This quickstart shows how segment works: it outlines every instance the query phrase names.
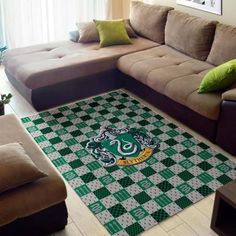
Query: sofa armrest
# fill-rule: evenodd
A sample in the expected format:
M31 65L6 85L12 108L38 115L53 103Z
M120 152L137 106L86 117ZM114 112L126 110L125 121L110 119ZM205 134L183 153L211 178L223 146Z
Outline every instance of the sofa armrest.
M232 88L234 89L231 89L227 91L222 94L222 100L231 101L236 101L236 88Z
M221 109L220 116L218 120L217 134L216 137L216 143L227 151L233 155L236 155L236 99L235 101L231 101L223 100L221 105ZM235 89L235 93L236 95L236 91Z

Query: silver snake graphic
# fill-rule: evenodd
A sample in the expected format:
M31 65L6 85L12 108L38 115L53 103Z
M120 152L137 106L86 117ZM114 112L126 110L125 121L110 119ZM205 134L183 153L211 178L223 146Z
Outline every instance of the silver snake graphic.
M123 156L131 155L137 152L138 147L132 143L124 140L122 138L122 142L126 143L124 144L126 145L122 145L120 140L116 139L114 141L113 139L110 143L110 145L114 145L117 144L117 151ZM131 149L133 147L134 149L132 151L128 152L123 152L126 151L127 151Z

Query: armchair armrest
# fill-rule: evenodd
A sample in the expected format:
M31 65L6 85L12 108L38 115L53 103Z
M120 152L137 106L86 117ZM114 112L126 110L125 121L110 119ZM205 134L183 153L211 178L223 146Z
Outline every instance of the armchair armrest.
M222 94L222 100L232 101L236 101L236 88L232 88L234 89L231 89L227 91Z

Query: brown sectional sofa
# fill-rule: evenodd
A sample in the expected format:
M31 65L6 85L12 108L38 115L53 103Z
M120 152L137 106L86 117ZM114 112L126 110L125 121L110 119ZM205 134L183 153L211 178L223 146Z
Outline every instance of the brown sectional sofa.
M57 105L117 88L125 88L133 92L191 127L232 154L236 154L236 91L233 86L226 91L221 91L213 93L199 94L197 92L200 83L205 74L211 69L220 64L236 57L236 28L218 23L214 21L207 21L172 9L167 7L145 4L141 2L133 2L131 10L131 24L140 37L132 40L134 44L98 49L98 43L83 44L70 42L63 42L10 50L7 54L4 61L6 72L10 81L35 108L40 110Z
M22 125L14 115L8 115L0 117L0 145L17 142L21 143L37 167L46 173L48 176L32 183L27 184L5 192L0 193L0 235L5 236L11 236L16 235L25 236L38 235L42 236L64 228L67 223L67 211L65 201L67 194L64 182L58 173L48 159L34 142Z

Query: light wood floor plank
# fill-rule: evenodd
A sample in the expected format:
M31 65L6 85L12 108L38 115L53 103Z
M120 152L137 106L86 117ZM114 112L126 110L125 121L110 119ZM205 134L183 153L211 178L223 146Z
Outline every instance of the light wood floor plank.
M3 80L7 81L7 78L5 73L4 68L1 64L0 67L0 78L5 79Z
M208 218L193 206L192 206L179 213L178 215L187 225L191 227L194 232L195 232L200 236L217 236L217 234L213 232L210 228L210 219Z
M162 228L167 232L168 232L173 229L177 227L178 226L183 223L183 222L179 216L178 215L174 215L176 216L171 217L168 219L160 223L161 228Z
M185 224L182 224L178 226L174 229L169 232L168 231L169 236L198 236L198 234L192 230L190 226L184 223Z
M71 235L78 236L83 236L83 235L80 231L76 226L74 223L69 223L71 224L68 224L64 230L54 233L53 236L73 236Z
M11 108L12 108L17 115L19 117L30 116L38 113L37 112L23 97L22 97L16 89L12 87L9 83L5 81L1 78L0 85L0 92L3 93L11 93L13 96L10 103Z
M213 210L214 201L210 196L208 197L207 197L199 202L193 205L197 209L209 219L211 219Z
M6 106L5 104L5 114L15 114L14 110L12 108L8 103Z
M210 195L210 198L213 200L215 200L215 193L214 193Z
M158 226L155 226L147 231L146 231L140 235L144 236L169 236L169 234L162 229L163 228L159 226L161 225L156 225Z

